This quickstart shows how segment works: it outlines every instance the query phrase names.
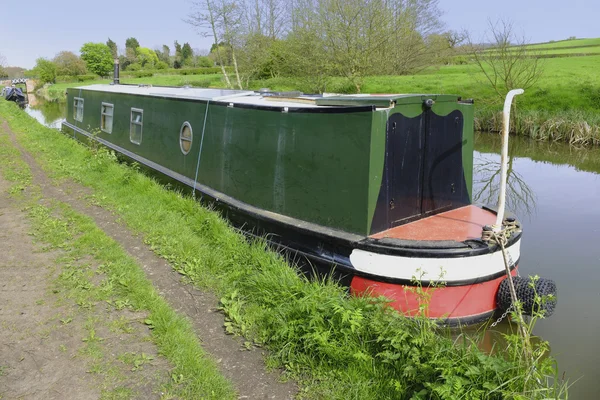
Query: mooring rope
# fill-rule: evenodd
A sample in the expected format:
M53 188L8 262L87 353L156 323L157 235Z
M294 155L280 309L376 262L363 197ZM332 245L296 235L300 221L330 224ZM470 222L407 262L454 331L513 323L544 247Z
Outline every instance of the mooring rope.
M195 176L193 190L193 199L197 198L196 197L196 191L198 176L201 157L205 132L207 117L209 108L210 100L211 99L207 100L205 115L204 119L200 145Z
M493 227L485 226L482 231L482 235L481 239L485 242L491 245L498 245L502 244L505 246L510 238L514 233L520 229L519 223L513 218L506 218L502 224L502 229L498 232L494 232Z
M521 334L525 342L524 348L527 356L531 359L532 353L529 333L527 330L520 306L519 305L516 290L510 268L512 262L512 258L508 252L506 246L511 236L520 229L519 223L513 218L505 218L502 224L502 228L499 232L495 232L493 228L489 226L485 226L482 231L482 240L490 245L498 245L501 250L505 269L509 285L512 304L503 315L508 314L510 308L512 308L517 317L517 323Z

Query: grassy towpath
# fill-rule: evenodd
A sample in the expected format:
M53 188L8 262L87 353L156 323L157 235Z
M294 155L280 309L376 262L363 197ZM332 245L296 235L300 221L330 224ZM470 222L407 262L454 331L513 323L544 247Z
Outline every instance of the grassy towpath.
M216 312L218 302L215 297L182 283L180 277L166 261L156 256L142 240L118 222L114 214L97 206L89 190L71 180L50 178L33 156L18 144L16 135L5 122L0 121L0 223L2 229L0 273L2 284L0 318L0 355L0 398L151 399L201 399L267 398L290 399L297 391L293 383L279 384L276 374L266 373L261 352L247 350L242 343L224 333L222 315Z

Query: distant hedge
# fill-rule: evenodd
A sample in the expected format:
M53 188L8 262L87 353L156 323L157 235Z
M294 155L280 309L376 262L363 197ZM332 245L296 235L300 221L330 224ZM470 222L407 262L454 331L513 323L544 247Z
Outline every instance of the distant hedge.
M78 82L82 82L100 79L101 78L97 75L93 74L85 74L87 75L70 76L66 75L58 76L56 78L56 82L59 83Z
M129 71L125 70L120 73L120 77L150 77L155 74L168 75L196 75L217 74L222 72L221 67L205 67L201 68L188 68L176 69L172 68L151 70ZM233 67L225 67L226 72L233 72Z
M155 73L151 70L141 70L137 71L125 71L121 73L120 72L120 77L130 77L137 78L152 77Z

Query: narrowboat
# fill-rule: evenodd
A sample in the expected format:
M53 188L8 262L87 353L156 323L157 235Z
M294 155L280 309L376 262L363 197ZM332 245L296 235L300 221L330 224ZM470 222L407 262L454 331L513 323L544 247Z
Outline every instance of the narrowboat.
M76 138L92 138L116 152L187 187L191 193L216 206L231 223L250 234L264 236L272 245L288 250L320 273L333 274L356 295L387 296L392 307L409 316L424 313L447 324L470 324L488 319L497 309L497 291L507 275L500 246L482 240L482 230L497 219L494 209L472 203L473 147L473 102L453 95L400 94L394 95L304 95L297 93L126 85L115 82L68 89L68 114L62 130ZM515 222L505 244L511 275L517 275L522 231ZM428 295L428 305L423 312L423 294Z
M1 94L7 101L12 101L16 103L21 107L25 107L27 105L28 101L26 83L26 79L14 79L11 86L4 87ZM23 85L23 87L17 86L19 85Z

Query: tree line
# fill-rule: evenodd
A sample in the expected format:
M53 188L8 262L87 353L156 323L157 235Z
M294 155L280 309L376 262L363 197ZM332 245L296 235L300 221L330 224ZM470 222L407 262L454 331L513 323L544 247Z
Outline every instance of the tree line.
M364 77L370 75L409 74L432 65L443 63L454 54L453 50L461 41L460 35L444 29L437 0L199 0L193 3L193 8L186 21L202 34L213 38L215 57L218 65L226 65L230 61L235 71L231 77L223 70L227 86L244 88L249 80L277 77L302 77L310 83L315 91L324 91L331 76L345 77L359 92Z
M144 70L160 70L169 68L204 67L210 67L215 65L215 56L211 53L204 55L202 51L193 49L187 42L182 45L177 41L174 42L174 54L168 45L164 45L160 48L153 49L142 47L136 38L132 37L125 40L125 47L123 51L119 51L116 43L108 37L107 43L86 43L81 47L79 56L70 51L61 51L53 59L37 58L35 67L25 75L36 76L43 83L54 83L58 77L79 77L89 74L101 76L107 76L112 73L115 58L119 60L121 70L135 71Z

